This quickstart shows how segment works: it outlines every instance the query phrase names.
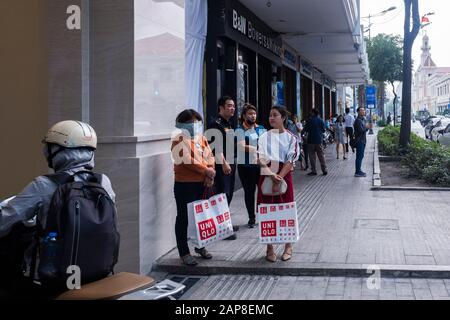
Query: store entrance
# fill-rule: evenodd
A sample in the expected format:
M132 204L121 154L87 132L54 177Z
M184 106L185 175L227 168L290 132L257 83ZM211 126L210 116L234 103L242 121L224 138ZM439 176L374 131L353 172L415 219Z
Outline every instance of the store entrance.
M314 103L315 107L319 112L322 117L324 117L323 112L323 108L322 110L323 104L322 106L323 100L322 89L322 85L316 82L313 84L315 85L314 92L315 93L314 98Z
M330 99L330 89L325 87L324 90L324 100L325 112L324 119L331 119L332 117L332 113Z
M272 104L272 63L267 59L259 55L258 56L258 106L257 104L258 112L258 122L265 126L267 128L269 128L269 117L270 111Z
M301 105L300 103L301 108L301 112L302 120L306 120L307 118L310 114L313 108L312 89L312 80L307 77L303 75L301 75Z
M285 105L289 112L293 113L291 114L296 114L296 72L293 70L287 67L283 66L282 69L282 80L284 83L285 92L284 90Z

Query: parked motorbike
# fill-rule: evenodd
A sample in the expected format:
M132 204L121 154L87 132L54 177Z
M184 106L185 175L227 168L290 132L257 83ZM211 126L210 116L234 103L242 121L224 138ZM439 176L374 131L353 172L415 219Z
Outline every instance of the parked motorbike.
M78 289L69 290L57 296L55 300L158 300L167 299L174 300L174 295L181 292L185 289L185 285L166 279L158 282L151 277L127 272L121 272L97 281L83 285ZM8 235L15 237L7 239L6 238L0 239L0 256L5 255L3 251L9 244L1 241L12 242L15 248L23 252L14 257L8 256L0 260L6 270L1 270L9 274L3 275L12 279L17 279L22 278L20 268L20 264L23 259L23 253L25 248L26 242L30 241L36 222L35 217L31 220L25 221L21 224L17 225L16 229L21 231L21 235ZM8 289L5 289L0 286L0 298L4 297L8 300ZM0 203L0 207L5 205L15 197L12 197ZM22 295L15 290L15 297L20 299ZM30 297L29 292L23 292L23 297ZM8 266L18 266L11 268ZM5 263L10 265L4 265Z

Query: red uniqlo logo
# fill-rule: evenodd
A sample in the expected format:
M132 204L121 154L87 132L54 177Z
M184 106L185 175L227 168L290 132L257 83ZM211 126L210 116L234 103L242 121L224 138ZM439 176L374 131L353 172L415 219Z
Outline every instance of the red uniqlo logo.
M216 235L216 228L213 218L209 219L208 220L199 222L198 225L200 233L200 239L203 240L210 238Z
M275 212L276 210L276 206L271 206L270 208L270 212Z
M280 207L279 205L279 210L283 210L284 208L284 206L282 204Z
M197 205L196 204L195 209L196 213L198 214L203 212L203 209L201 204Z
M261 236L264 237L275 237L276 235L276 221L264 221L266 222L261 222Z
M215 206L217 204L216 200L212 200L211 203L212 206Z
M210 208L209 207L208 203L205 203L204 205L206 210Z
M226 212L224 213L225 219L226 220L228 221L230 218L230 213L229 212Z
M295 220L289 220L288 223L289 228L290 227L294 227L295 225Z
M286 227L286 220L280 220L280 227Z
M260 208L260 213L263 214L267 214L267 207L264 207Z
M219 215L218 217L217 215L217 220L219 224L222 224L224 221L224 216L223 215Z

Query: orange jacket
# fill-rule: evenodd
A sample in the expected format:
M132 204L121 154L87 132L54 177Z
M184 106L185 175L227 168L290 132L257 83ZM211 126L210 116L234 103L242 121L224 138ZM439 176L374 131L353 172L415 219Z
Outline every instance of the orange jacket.
M194 140L185 136L185 135L180 134L172 139L172 144L171 148L174 165L175 181L178 182L204 182L206 176L205 172L207 168L214 168L215 164L214 156L209 146L207 139L203 136Z

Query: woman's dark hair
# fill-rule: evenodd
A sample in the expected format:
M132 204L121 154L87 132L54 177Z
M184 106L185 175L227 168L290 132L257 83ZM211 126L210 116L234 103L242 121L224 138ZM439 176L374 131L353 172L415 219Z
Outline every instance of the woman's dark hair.
M187 109L183 111L176 117L176 122L179 123L187 123L195 119L199 121L203 121L202 116L196 111L192 109Z
M277 110L280 114L282 118L285 118L285 122L284 120L283 124L286 129L288 123L289 115L289 113L286 107L284 106L277 105L270 108L273 110Z
M249 103L245 103L242 110L241 115L239 120L242 125L246 119L244 117L249 110L255 110L253 111L257 112L257 108L253 105Z
M343 115L338 115L336 120L338 123L340 118L342 122L344 122L344 118Z

